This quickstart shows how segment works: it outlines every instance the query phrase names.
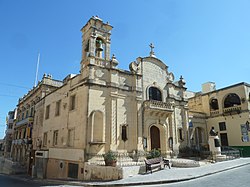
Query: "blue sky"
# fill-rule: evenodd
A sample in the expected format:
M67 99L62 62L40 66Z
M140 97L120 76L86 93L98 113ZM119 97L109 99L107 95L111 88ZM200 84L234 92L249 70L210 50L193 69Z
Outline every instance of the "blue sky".
M61 80L70 73L79 73L81 56L81 29L91 16L97 15L105 22L109 22L113 27L111 39L111 54L115 54L119 62L119 68L128 70L128 65L139 56L148 56L150 50L149 43L154 43L156 56L169 65L169 71L173 72L176 80L182 75L186 79L188 91L200 91L202 83L212 81L216 83L217 89L241 82L250 82L250 44L250 1L246 0L146 0L128 0L124 1L114 0L97 0L93 1L75 0L0 0L0 123L0 138L4 137L5 125L5 118L9 110L14 109L18 101L34 84L38 51L41 55L38 78L41 79L44 73L52 74L53 78Z

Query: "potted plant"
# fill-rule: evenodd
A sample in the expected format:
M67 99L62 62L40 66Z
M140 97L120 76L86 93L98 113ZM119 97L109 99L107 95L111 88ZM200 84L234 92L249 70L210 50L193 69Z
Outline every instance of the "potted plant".
M148 154L146 157L147 159L156 158L160 157L161 155L161 154L160 150L156 149L152 149Z
M117 160L117 156L114 152L110 151L106 152L108 153L103 154L104 159L106 167L107 166L111 166L115 167L116 165Z

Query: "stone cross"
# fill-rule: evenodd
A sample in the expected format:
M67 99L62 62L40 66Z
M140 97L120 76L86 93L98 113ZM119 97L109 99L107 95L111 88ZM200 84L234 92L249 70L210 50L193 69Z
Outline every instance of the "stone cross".
M150 55L151 56L155 56L153 49L154 49L154 46L151 42L149 46L151 48Z

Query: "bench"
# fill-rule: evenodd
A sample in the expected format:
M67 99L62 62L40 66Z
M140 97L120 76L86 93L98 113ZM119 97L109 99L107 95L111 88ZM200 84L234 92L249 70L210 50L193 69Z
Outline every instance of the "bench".
M165 168L164 162L162 158L163 157L159 157L157 158L147 159L143 160L145 161L146 170L146 174L148 171L151 171L152 174L152 169L155 168L160 167L158 168L162 169L163 164Z

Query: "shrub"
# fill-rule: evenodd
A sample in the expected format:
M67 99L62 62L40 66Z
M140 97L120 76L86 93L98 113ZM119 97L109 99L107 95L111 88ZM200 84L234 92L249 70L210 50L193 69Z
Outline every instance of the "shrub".
M147 156L147 159L156 158L161 156L161 154L160 150L154 149L152 150L151 150Z
M113 152L111 151L106 152L108 153L103 154L104 160L111 161L117 161L117 155Z

